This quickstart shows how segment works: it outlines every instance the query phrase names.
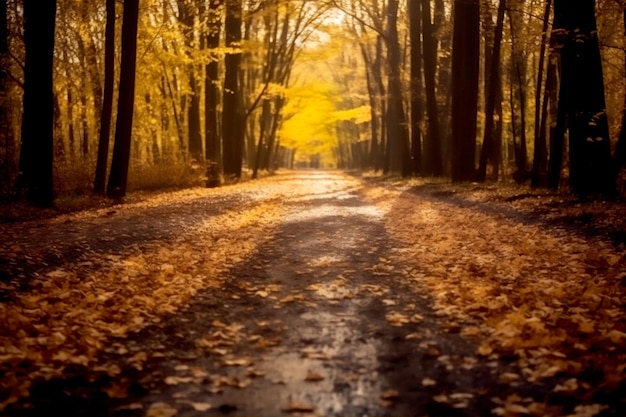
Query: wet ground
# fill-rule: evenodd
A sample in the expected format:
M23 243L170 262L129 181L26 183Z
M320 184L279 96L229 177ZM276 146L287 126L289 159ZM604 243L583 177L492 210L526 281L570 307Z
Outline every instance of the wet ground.
M197 227L208 217L227 211L241 211L267 202L280 207L279 220L252 238L254 249L240 255L235 231L224 255L229 266L205 272L221 284L199 289L185 304L131 333L107 338L89 365L65 364L61 374L34 380L28 395L7 406L2 416L275 416L288 415L347 416L433 416L542 415L527 407L532 401L544 402L543 415L596 415L574 413L573 397L552 390L553 384L501 376L522 374L515 357L479 355L480 340L461 336L463 326L473 326L475 318L451 321L433 308L430 294L408 279L428 272L427 266L398 264L398 258L412 257L411 246L388 231L385 219L395 215L364 195L362 182L338 173L307 173L281 177L279 186L247 194L230 193L214 203L209 197L194 198L186 203L140 207L127 212L106 211L86 220L72 218L39 226L50 229L48 241L20 235L29 225L10 226L16 242L45 257L45 247L55 243L55 261L44 267L26 258L6 259L8 274L21 273L25 282L65 263L85 262L89 256L147 252L155 245L170 244L175 251L178 234L191 234L199 251L217 239L201 237ZM611 410L598 409L608 415L621 415L625 399L611 393ZM18 377L25 378L33 364L23 359ZM33 285L22 284L20 292L29 292ZM93 262L87 268L100 269L100 262ZM507 406L503 399L517 395ZM5 375L16 372L5 365ZM526 404L516 409L511 403ZM76 228L74 234L63 228Z

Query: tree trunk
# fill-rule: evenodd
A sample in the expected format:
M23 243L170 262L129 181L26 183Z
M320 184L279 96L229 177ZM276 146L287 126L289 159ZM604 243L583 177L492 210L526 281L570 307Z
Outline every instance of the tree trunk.
M561 90L559 101L559 108L563 108L569 132L569 163L570 185L574 193L584 195L600 193L611 193L615 186L612 173L609 135L605 101L603 76L595 15L595 0L555 0L555 29L561 36L562 46L561 51L562 67Z
M621 175L622 170L626 165L626 91L624 93L624 102L622 118L622 124L619 138L617 143L614 157L615 163L615 175ZM626 47L626 2L624 2L623 20L624 24L624 43ZM626 74L626 48L624 49L625 55L625 63L624 74ZM626 78L626 76L624 79L624 86L626 90Z
M252 178L256 179L258 175L258 171L262 164L262 160L264 156L265 150L263 147L264 145L264 139L268 130L268 126L271 114L271 102L267 99L263 99L262 109L262 113L260 117L259 136L258 144L256 148L256 152L253 171Z
M520 35L523 31L525 27L525 22L518 8L523 6L519 0L510 5L509 17L512 55L511 62L511 70L510 75L513 112L518 111L512 120L512 126L515 136L519 135L519 140L515 144L515 154L516 170L513 174L513 178L519 183L524 182L527 178L527 162L528 157L527 148L526 122L527 96L526 92L528 59L519 45Z
M431 20L431 11L430 0L421 0L422 15L423 39L424 81L426 95L427 109L428 132L425 142L425 150L424 175L430 175L439 176L443 174L443 170L441 150L438 107L437 103L436 88L437 50L437 41L434 26Z
M220 185L220 175L221 147L218 126L219 82L219 63L216 51L219 46L221 23L221 9L223 2L222 0L209 0L208 29L206 41L207 47L211 56L211 61L206 65L205 70L206 85L205 90L205 153L207 164L207 187L215 187Z
M380 129L379 115L377 110L378 100L377 95L377 90L374 85L375 81L373 75L372 63L368 55L364 45L361 45L361 49L364 62L366 82L370 107L370 134L371 134L368 158L368 167L375 170L377 169L377 164L379 149L379 142L378 138Z
M202 139L200 125L200 85L196 76L196 67L193 62L187 66L189 89L189 93L183 96L182 100L186 104L185 108L187 116L187 138L188 142L187 147L190 156L197 161L202 161L204 158L202 146ZM193 0L178 0L177 3L179 12L178 19L182 26L187 53L190 59L190 51L194 46L194 21L198 11Z
M397 28L398 0L389 0L388 5L388 60L389 68L388 81L389 101L387 111L387 131L389 155L389 172L406 176L410 175L411 171L411 166L409 144L409 134L405 118L404 107L402 97L401 70L401 62L400 49Z
M422 33L420 2L416 1L408 1L409 11L410 31L411 51L410 61L411 81L411 146L413 165L413 171L414 175L419 175L422 171L422 124L423 120L422 75L422 52L421 31ZM371 128L374 129L373 123Z
M8 39L9 36L7 16L7 4L5 0L0 6L0 146L5 150L4 161L0 159L0 167L2 170L0 173L0 197L6 197L11 194L12 184L11 161L14 155L9 151L12 147L13 138L11 136L11 128L9 122L9 111L7 98L8 92L8 75L6 70L8 61L9 44Z
M106 174L108 158L113 101L115 72L114 74L115 56L115 0L106 0L105 50L104 65L104 89L100 121L97 161L94 185L94 192L99 195L105 195Z
M224 175L240 177L242 172L243 142L241 133L244 120L243 111L240 105L240 79L239 74L241 58L240 44L242 37L241 27L242 17L242 7L241 0L226 0L225 35L226 47L235 49L228 52L225 58L225 73L223 97L222 130Z
M496 25L494 31L494 42L490 61L491 67L489 71L488 82L488 91L486 96L485 125L485 129L478 173L478 181L485 182L486 176L487 165L490 160L493 171L497 177L498 163L499 159L496 154L496 142L494 138L494 115L496 107L496 101L498 98L498 88L500 84L500 56L506 0L500 0L498 10Z
M114 147L110 174L107 189L107 197L119 199L124 197L126 193L130 155L134 102L136 66L137 34L139 7L139 0L125 0L123 15L119 94Z
M434 21L439 43L439 50L442 52L438 58L437 90L437 94L439 106L439 121L442 162L444 166L444 173L450 173L451 131L451 76L452 24L452 16L448 17L445 8L444 0L435 0L435 12Z
M542 87L543 83L544 63L545 59L550 13L552 0L547 0L544 13L544 18L541 43L539 61L535 98L535 125L534 147L533 164L531 174L531 186L539 186L541 183L541 177L545 176L547 167L547 154L545 128L542 132L541 127L544 123L542 117L545 113L541 98Z
M53 60L56 8L56 0L24 0L24 40L26 52L26 61L24 69L24 81L23 116L21 138L21 148L19 170L22 176L19 187L26 192L26 199L37 206L48 207L53 203L53 133L54 126L53 101Z
M479 29L480 25L479 0L455 0L454 19L452 78L452 137L451 168L453 181L471 181L475 178L476 119L477 120L479 72Z

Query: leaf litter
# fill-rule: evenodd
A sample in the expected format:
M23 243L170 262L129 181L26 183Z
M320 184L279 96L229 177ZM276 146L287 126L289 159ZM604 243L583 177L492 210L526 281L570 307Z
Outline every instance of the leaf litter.
M402 247L393 248L368 271L380 279L380 284L348 285L350 274L308 285L301 293L284 294L279 283L262 287L238 283L246 293L274 302L278 308L299 304L312 308L309 293L334 303L366 295L380 298L388 325L409 331L403 339L417 341L436 336L414 326L431 319L395 299L385 278L401 273L417 300L427 298L442 323L442 331L457 333L476 344L476 357L462 358L461 369L472 370L478 361L495 361L500 357L515 358L519 371L499 370L496 378L504 384L548 384L553 393L581 398L586 403L572 407L569 416L596 416L608 407L593 400L595 393L613 392L624 386L626 363L626 333L622 283L626 276L625 249L603 241L488 214L473 207L464 207L390 186L360 188L360 192L384 212L387 232ZM0 357L4 373L0 380L0 387L11 389L0 408L28 395L33 379L58 377L68 365L95 366L113 377L121 373L118 366L97 364L99 353L115 346L119 353L128 355L127 362L139 370L150 358L146 352L128 352L122 344L110 343L162 321L189 303L199 291L223 286L219 273L245 260L260 247L286 214L280 198L264 202L258 191L245 187L258 200L257 204L210 217L179 236L173 244L153 242L148 249L131 249L128 253L90 254L93 258L40 271L31 290L17 293L14 301L0 304ZM211 333L196 336L195 347L217 356L222 367L246 368L246 377L227 375L211 376L211 393L227 387L244 389L265 373L253 370L254 358L231 355L233 345L252 342L265 349L279 343L247 332L244 323L214 321ZM563 408L511 394L504 399L493 396L493 415L561 415ZM169 386L196 384L210 376L204 370L178 364L163 380ZM470 407L477 393L448 391L433 395L431 400L460 409ZM443 354L436 343L421 342L419 348L451 370L459 360ZM160 401L147 407L147 416L174 416L178 409ZM322 349L311 347L299 350L302 358L326 361L334 358ZM296 413L316 411L309 403L292 402L284 407L283 412ZM124 398L129 387L113 383L104 390L112 398ZM391 389L380 394L384 407L393 407L401 393ZM157 207L165 202L157 198L151 202L117 209L121 211ZM27 248L16 245L2 252L3 257L27 254ZM418 380L425 389L437 389L440 384L435 378L425 377ZM187 402L197 412L214 408L210 402ZM325 375L309 370L304 381L317 382L326 379ZM63 218L75 222L93 219L93 214L83 213ZM206 198L204 193L177 195L183 202ZM325 257L311 264L313 268L337 263L335 258ZM602 374L602 383L595 385L589 374ZM257 325L272 326L270 322L259 319ZM28 376L21 369L25 363L30 367ZM58 226L58 218L49 222Z
M147 326L159 324L163 316L172 314L185 305L202 289L221 287L220 273L242 261L271 235L269 231L283 215L283 207L277 203L259 201L256 205L207 217L189 233L180 234L175 242L153 243L148 250L102 255L91 253L92 260L101 267L94 269L85 269L83 263L65 265L45 272L38 276L37 285L29 291L15 294L15 301L0 303L0 358L2 373L0 386L8 395L0 397L0 410L28 395L32 382L39 378L49 379L61 375L68 365L94 366L99 353L108 346L110 339L122 340L130 333L137 332ZM201 347L204 340L215 351L220 345L227 345L234 336L238 337L240 328L235 324L233 328L222 327L222 335L214 334L198 342ZM127 211L167 204L163 196L146 202L119 209ZM148 359L145 352L139 352L127 360L138 369ZM174 415L173 411L157 405L148 411L149 415ZM76 222L89 217L89 213L77 213L63 218ZM200 190L199 195L183 193L183 202L207 197ZM188 378L171 376L165 379L168 384L186 383ZM225 359L226 365L243 364L242 359ZM106 370L113 377L120 371L114 367ZM52 226L59 223L61 219L51 219ZM121 395L111 388L112 397ZM28 364L28 375L21 370Z
M406 279L417 294L428 294L432 299L432 306L437 314L461 325L460 334L477 341L477 355L487 358L515 357L522 375L506 371L499 376L505 384L523 379L532 384L552 384L552 391L593 401L594 396L603 397L602 392L617 393L626 386L626 317L623 280L626 275L626 251L623 245L616 246L600 238L591 239L569 231L511 220L472 208L464 208L443 199L425 198L423 193L407 192L405 187L366 188L363 195L387 211L386 224L391 235L410 250L396 253L389 262L404 266ZM509 401L491 411L497 415L560 415L561 411L549 409L538 403L523 405ZM607 407L595 404L577 406L573 415L596 415ZM391 312L387 317L392 325L407 323L406 316ZM601 384L596 383L593 374L602 376ZM448 398L441 395L434 399L440 402Z

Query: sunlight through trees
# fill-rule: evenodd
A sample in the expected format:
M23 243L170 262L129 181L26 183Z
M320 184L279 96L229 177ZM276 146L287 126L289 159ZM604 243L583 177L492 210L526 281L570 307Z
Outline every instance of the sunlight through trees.
M0 154L0 190L4 199L21 195L40 205L51 205L54 196L91 191L103 195L106 178L118 197L133 189L203 184L211 186L293 165L378 171L387 174L448 177L456 181L532 180L532 185L567 188L579 194L611 194L624 188L624 158L622 110L625 96L624 4L610 0L564 1L408 0L140 0L135 53L123 47L131 42L120 19L134 3L101 1L80 4L66 0L51 1L48 16L56 15L56 26L51 26L42 13L29 19L28 1L8 0L0 15L2 70L2 127ZM52 70L52 86L34 85L29 72ZM128 156L114 158L113 137L128 136ZM130 60L130 55L136 56L136 69L117 68ZM30 111L42 115L32 122ZM136 80L134 93L127 83ZM33 94L49 96L32 100ZM109 120L119 120L113 129Z

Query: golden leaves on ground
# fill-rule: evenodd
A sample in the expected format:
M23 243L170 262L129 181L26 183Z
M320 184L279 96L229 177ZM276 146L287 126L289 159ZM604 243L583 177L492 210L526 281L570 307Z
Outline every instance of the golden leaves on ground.
M157 402L152 404L147 410L146 417L175 417L178 413L178 409L174 408L168 404L163 402Z
M626 378L619 365L626 363L626 313L622 308L624 293L620 285L626 266L626 256L623 248L615 249L609 244L601 241L591 241L559 231L549 230L481 212L475 208L466 208L400 191L379 188L363 190L369 200L376 201L380 208L392 214L385 219L390 236L404 244L409 249L391 256L393 263L406 265L405 272L416 291L433 296L433 306L437 314L461 325L460 334L478 341L478 354L488 357L504 352L518 356L523 375L505 373L500 376L502 381L510 382L523 378L531 382L558 375L577 375L591 362L606 375L605 382L616 386ZM554 387L558 392L574 392L576 379L572 378ZM391 313L387 317L393 326L408 322L406 316ZM503 415L514 409L521 413L521 405L501 406ZM523 406L530 414L534 407Z
M0 303L0 359L5 365L6 372L0 380L0 388L13 390L12 394L0 404L0 409L26 395L32 380L38 377L49 378L60 375L67 364L89 365L111 338L123 338L130 332L135 332L151 324L158 324L163 315L172 314L187 303L200 290L221 285L219 274L227 268L242 260L270 235L269 228L277 224L283 213L281 205L259 202L256 206L209 217L189 233L179 236L176 242L153 243L150 248L142 251L134 250L128 255L121 254L103 255L97 259L98 268L85 269L78 265L69 264L62 268L55 269L40 277L35 290L18 295L14 303ZM25 361L32 364L29 376L22 376L17 366ZM139 370L147 358L135 355L128 361ZM148 412L154 415L167 415L171 411L158 409ZM167 383L181 383L180 379L171 377ZM112 388L111 395L120 395Z
M419 323L423 320L423 316L416 313L410 316L397 312L390 312L386 316L387 321L393 326L400 327L408 323Z

